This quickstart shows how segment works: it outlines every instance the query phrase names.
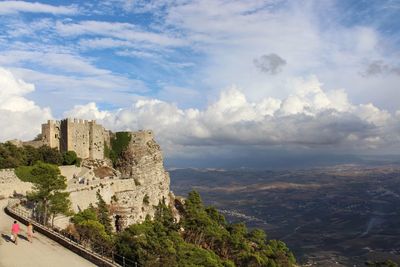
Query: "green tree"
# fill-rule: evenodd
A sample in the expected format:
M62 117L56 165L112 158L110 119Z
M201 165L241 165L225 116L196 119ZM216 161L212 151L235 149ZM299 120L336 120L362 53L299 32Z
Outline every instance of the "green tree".
M232 224L228 224L223 216L213 207L204 207L200 195L194 191L189 193L188 197L184 204L183 210L184 210L181 222L184 229L183 235L186 241L205 248L213 250L221 258L228 259L238 266L293 266L295 259L293 255L283 242L272 240L267 242L266 233L258 228L249 232L245 224L241 223Z
M138 262L139 266L149 266L153 267L164 266L207 266L214 267L233 266L228 264L224 265L225 261L218 256L214 252L184 241L179 232L179 225L174 222L171 209L166 206L164 202L160 202L156 209L154 220L152 222L148 217L143 223L130 226L118 235L116 244L118 253L128 258Z
M165 202L165 198L164 198L160 201L155 210L154 219L155 222L159 222L165 229L167 231L178 231L180 227L173 215L171 208L167 206Z
M98 221L104 226L106 234L110 234L112 233L112 229L111 218L108 206L102 197L99 190L96 192L97 204L97 213Z
M227 267L242 266L259 267L263 266L274 267L290 267L295 266L295 259L293 255L283 242L275 240L268 240L264 231L257 229L249 231L244 223L229 224L225 219L214 207L205 207L198 192L190 192L181 210L181 221L177 223L170 207L166 205L164 200L156 207L153 220L148 215L143 223L131 225L116 235L114 242L116 253L134 261L127 261L127 266L135 266L133 262L137 262L139 266L194 266ZM100 221L100 206L106 207L105 203L98 201L98 208L90 207L74 216L73 221L81 235L88 239L106 242L107 234L104 226Z
M79 165L80 163L80 157L79 159L75 151L68 151L63 154L63 165Z
M24 146L24 150L26 161L26 165L31 166L35 164L35 163L39 161L43 161L43 159L38 149L31 146Z
M57 149L58 148L50 148L49 146L45 145L40 147L39 146L38 150L41 156L42 161L48 163L57 165L61 165L63 161L63 158L61 154Z
M23 148L18 147L10 142L5 142L7 143L1 143L0 146L0 168L14 168L20 166L26 165L26 159L25 155L24 150Z
M49 212L51 216L51 224L53 228L54 226L54 220L57 215L61 214L70 215L72 214L71 207L71 202L69 198L69 193L65 192L55 192L54 194L49 197Z
M54 210L68 210L69 201L67 199L69 195L66 193L61 193L67 186L65 177L61 175L58 166L41 162L37 162L34 166L24 169L28 180L33 183L33 187L34 191L28 194L28 198L37 202L39 210L38 210L41 214L42 222L47 225L48 221L48 217L51 211L49 210L51 203L54 203ZM64 208L61 207L65 204ZM62 213L61 211L56 213ZM18 176L19 172L16 173Z
M385 260L387 261L368 261L364 264L367 266L374 267L399 267L397 266L399 265L394 262L390 260Z
M91 204L88 208L74 215L71 219L72 223L73 222L82 242L88 243L95 251L102 252L107 251L112 252L114 244L113 236L107 233L105 228L103 224L99 221L98 214L97 210Z

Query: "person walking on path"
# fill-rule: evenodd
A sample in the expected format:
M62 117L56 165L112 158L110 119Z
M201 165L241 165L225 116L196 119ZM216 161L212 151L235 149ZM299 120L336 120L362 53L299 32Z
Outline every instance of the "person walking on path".
M14 221L14 225L13 223L12 228L11 230L12 234L14 240L13 240L16 246L18 243L18 234L20 230L19 223L18 225L17 221Z
M27 228L27 237L29 242L32 243L33 235L33 226L31 222L29 222Z

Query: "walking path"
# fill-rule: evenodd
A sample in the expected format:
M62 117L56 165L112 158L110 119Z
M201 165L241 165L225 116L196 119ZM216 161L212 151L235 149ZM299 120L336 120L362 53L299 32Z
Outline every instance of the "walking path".
M26 238L26 226L20 223L20 237L16 246L9 238L14 219L4 213L4 207L8 204L8 199L0 200L0 267L55 267L71 267L69 266L91 267L95 265L65 248L52 240L36 232L34 235L33 243L29 243Z

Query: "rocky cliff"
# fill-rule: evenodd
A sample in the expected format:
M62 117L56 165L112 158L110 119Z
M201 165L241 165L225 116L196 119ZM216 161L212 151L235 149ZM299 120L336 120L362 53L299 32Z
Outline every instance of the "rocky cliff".
M77 212L88 207L90 203L94 204L97 202L96 195L96 191L99 191L105 201L111 204L111 209L115 224L121 229L131 224L144 221L147 215L153 217L156 205L164 199L166 204L172 203L174 197L170 191L170 181L169 174L164 170L162 152L160 146L157 144L151 131L140 131L138 132L130 132L123 134L128 136L129 141L118 156L115 165L115 170L110 167L111 164L106 161L84 161L81 168L74 170L70 170L76 167L61 167L61 171L63 175L67 176L68 182L68 189L74 211ZM112 169L107 175L105 169Z
M128 187L115 193L116 201L116 209L115 213L121 217L120 222L124 226L137 222L143 221L147 215L152 217L155 211L154 206L164 199L167 205L171 202L170 185L170 179L169 175L165 170L163 164L163 157L160 147L153 138L152 132L149 131L145 132L134 132L130 133L131 137L129 144L118 159L115 167L121 172L121 178L133 180L134 186Z

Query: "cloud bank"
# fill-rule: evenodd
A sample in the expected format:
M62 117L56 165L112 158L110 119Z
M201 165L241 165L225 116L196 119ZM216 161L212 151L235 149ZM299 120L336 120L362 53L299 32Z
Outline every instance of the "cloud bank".
M39 128L41 123L54 114L57 119L66 116L95 118L113 130L152 128L169 156L217 153L228 148L232 155L244 154L244 149L248 149L249 158L256 149L295 149L299 151L313 151L361 153L396 151L399 141L400 100L398 96L399 74L399 42L398 11L389 0L353 5L344 0L299 2L282 0L275 1L205 0L163 1L155 0L142 1L106 0L80 2L72 6L20 1L0 1L0 65L7 69L0 73L3 81L0 104L4 126L0 138L28 138L35 134L26 131Z
M399 127L399 116L380 109L370 103L357 105L350 103L344 90L324 91L316 76L311 76L309 79L296 81L295 94L283 99L269 98L263 98L256 102L250 102L240 90L234 86L221 92L219 99L209 105L204 109L181 109L170 103L154 99L148 99L136 101L128 108L123 108L113 112L109 111L100 111L95 103L77 106L63 115L71 117L77 116L89 119L96 119L113 130L124 130L153 129L159 141L170 156L188 153L195 147L199 149L206 148L214 151L224 147L233 146L237 148L237 152L244 148L255 147L268 149L273 148L298 149L302 150L317 149L332 151L362 153L395 145L399 140L399 132L392 130Z
M0 67L0 128L2 129L0 132L0 140L20 139L25 140L33 138L36 134L40 133L41 124L47 120L53 117L49 108L43 108L37 105L26 97L27 95L35 90L35 86L22 80L18 79L8 70Z
M386 152L390 149L394 150L399 149L400 133L400 111L393 113L380 109L370 103L362 104L351 104L344 89L326 91L316 76L311 76L306 79L297 79L292 82L294 93L283 99L267 97L254 102L247 99L242 89L233 86L222 91L219 98L202 109L189 108L185 109L178 108L175 104L156 99L146 98L132 102L130 106L113 110L100 109L95 102L74 106L71 110L64 112L63 116L97 120L107 128L115 131L153 129L168 158L180 157L185 158L203 157L210 153L214 156L229 152L234 155L250 155L264 151L292 150L297 153L315 151L327 153L352 153L357 154ZM0 135L1 141L17 138L27 141L40 132L40 125L53 117L49 108L43 108L27 98L35 90L35 86L17 78L8 70L0 67L0 115L2 119L0 125L3 130Z

